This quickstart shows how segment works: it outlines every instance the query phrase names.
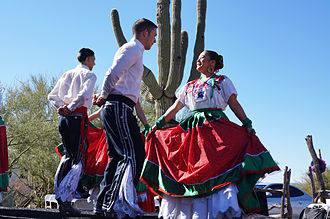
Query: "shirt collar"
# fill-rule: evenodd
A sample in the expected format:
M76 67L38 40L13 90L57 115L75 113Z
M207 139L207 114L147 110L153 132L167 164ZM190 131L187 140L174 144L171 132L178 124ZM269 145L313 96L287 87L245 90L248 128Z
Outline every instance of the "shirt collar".
M77 67L84 68L90 71L90 70L86 65L79 63Z
M136 45L142 50L140 51L144 51L144 47L142 43L137 39L133 37L131 40L131 41L136 43Z

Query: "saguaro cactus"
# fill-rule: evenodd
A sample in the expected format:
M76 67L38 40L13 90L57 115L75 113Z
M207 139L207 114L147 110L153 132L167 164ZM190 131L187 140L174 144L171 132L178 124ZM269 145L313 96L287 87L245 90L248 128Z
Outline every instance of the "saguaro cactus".
M143 80L143 84L140 91L146 96L150 96L155 103L156 107L156 117L161 116L173 103L176 90L182 81L188 43L188 35L186 31L181 31L181 0L173 0L172 7L172 25L170 25L170 15L169 10L170 4L170 0L158 0L157 5L157 15L158 37L157 41L158 53L158 83L156 80L151 70L144 66ZM197 0L197 21L198 19L196 34L196 38L194 50L194 56L189 79L190 80L197 78L200 74L195 70L197 57L204 48L205 15L206 13L206 0ZM111 18L114 32L119 46L120 46L127 42L124 36L120 25L119 16L117 10L113 9L111 12Z

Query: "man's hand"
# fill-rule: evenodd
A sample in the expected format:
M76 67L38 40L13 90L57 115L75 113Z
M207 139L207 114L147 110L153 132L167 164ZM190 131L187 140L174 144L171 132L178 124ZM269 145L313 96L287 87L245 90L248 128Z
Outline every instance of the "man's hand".
M100 107L104 104L106 100L104 99L100 96L97 98L96 105Z
M62 116L67 116L72 113L71 112L67 107L68 106L64 105L62 106L57 109L57 113Z
M95 105L96 105L96 102L98 98L100 95L101 94L94 94L92 97L92 104Z
M93 105L96 105L100 107L104 104L106 100L103 98L102 98L100 94L94 94L93 97L93 102L92 100Z

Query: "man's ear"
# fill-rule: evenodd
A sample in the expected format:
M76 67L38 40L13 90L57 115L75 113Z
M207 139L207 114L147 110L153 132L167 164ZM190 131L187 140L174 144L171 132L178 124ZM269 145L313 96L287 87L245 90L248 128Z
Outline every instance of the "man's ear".
M91 56L87 56L89 57L86 57L85 62L86 63L90 62Z
M149 35L149 33L148 29L145 29L143 32L143 36L146 37L150 36Z

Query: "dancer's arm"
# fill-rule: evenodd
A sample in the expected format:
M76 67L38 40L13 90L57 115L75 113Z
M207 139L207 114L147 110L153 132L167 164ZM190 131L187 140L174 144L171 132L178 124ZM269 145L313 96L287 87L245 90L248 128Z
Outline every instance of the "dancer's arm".
M93 113L88 117L89 121L92 121L101 116L100 115L100 114L103 107L100 108L96 111Z
M181 100L177 99L172 106L168 108L168 109L165 113L164 115L165 119L165 121L166 123L170 121L172 119L173 119L177 112L185 106L179 101Z
M138 100L135 106L136 113L141 122L144 126L147 124L147 120L140 104L140 101Z
M235 94L232 94L228 100L228 104L230 108L234 113L239 120L244 124L247 118L247 117L242 107L238 101ZM252 127L248 127L245 129L249 132L247 133L251 133L252 129Z

